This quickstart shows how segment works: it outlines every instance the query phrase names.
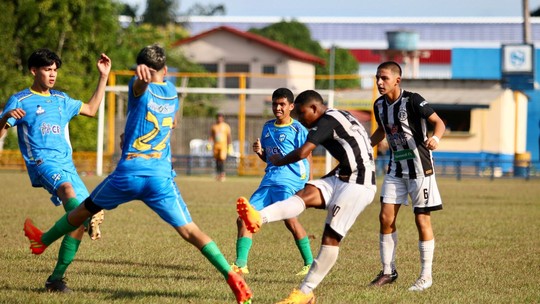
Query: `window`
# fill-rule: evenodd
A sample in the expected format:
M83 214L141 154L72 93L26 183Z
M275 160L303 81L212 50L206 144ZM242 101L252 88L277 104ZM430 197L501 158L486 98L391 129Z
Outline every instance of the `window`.
M262 73L265 74L276 74L276 67L272 65L263 65L262 69Z
M449 110L451 109L439 109L435 108L435 110L439 116L444 122L446 126L446 132L458 132L467 133L470 131L471 121L471 110L469 109ZM430 127L431 131L433 128L431 125Z
M225 67L225 72L228 73L249 73L249 65L247 64L226 64ZM239 88L240 84L238 76L232 76L230 77L226 77L225 80L225 88ZM227 97L232 98L238 98L238 94L234 94L230 95L227 95ZM246 88L250 87L249 83L249 79L247 76L246 78Z

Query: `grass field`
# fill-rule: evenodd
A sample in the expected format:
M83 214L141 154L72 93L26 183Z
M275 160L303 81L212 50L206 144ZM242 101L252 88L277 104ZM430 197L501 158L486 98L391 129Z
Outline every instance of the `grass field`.
M406 290L419 274L419 261L416 230L411 208L402 208L398 222L399 236L397 264L400 277L395 284L378 289L366 287L380 269L378 242L378 203L374 202L362 213L342 244L338 261L332 271L315 291L319 303L540 303L540 181L471 179L458 180L438 178L445 210L433 213L432 218L436 239L433 288L421 293L411 293ZM46 229L62 214L62 209L53 207L45 190L31 188L26 174L1 172L0 177L0 303L234 303L234 298L223 278L192 246L182 240L176 233L140 202L129 203L106 213L102 240L92 241L86 236L75 261L68 270L67 283L76 293L65 295L45 293L43 286L54 265L59 244L55 243L41 256L31 256L22 228L24 219L31 216L37 226ZM235 199L240 195L249 196L258 184L259 178L230 177L225 183L218 183L209 177L179 177L177 181L196 223L215 240L227 258L232 261L235 253L236 225ZM293 274L302 267L302 261L290 235L281 222L265 225L255 238L250 257L250 274L245 277L255 294L254 303L273 303L285 297L302 280ZM315 256L318 251L325 213L320 210L308 210L299 217L309 234L313 236L312 247ZM93 189L102 178L85 177L88 188Z

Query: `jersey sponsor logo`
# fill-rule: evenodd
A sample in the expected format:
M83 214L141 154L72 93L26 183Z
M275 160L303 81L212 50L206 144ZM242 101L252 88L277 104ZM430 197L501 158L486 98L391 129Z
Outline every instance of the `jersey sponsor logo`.
M42 123L40 127L40 128L42 135L46 135L51 133L54 134L60 134L61 132L61 127L58 125L53 125L46 123Z
M169 114L174 112L175 110L175 106L172 104L159 104L155 102L152 100L150 100L148 104L148 108L155 112L157 112L163 114Z
M414 152L410 149L406 149L402 150L396 151L394 153L394 157L395 161L399 161L411 159L415 158Z
M265 150L267 155L277 154L281 154L281 151L279 147L275 147L276 146L272 147L266 147L266 149Z
M401 121L405 121L407 119L408 115L406 110L405 109L401 109L398 113L398 119Z
M44 114L45 112L45 111L39 104L37 107L36 114L39 115Z

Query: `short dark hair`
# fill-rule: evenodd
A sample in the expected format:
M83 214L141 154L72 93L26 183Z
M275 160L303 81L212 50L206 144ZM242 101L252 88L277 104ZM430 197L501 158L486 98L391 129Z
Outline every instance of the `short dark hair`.
M286 98L289 103L293 103L294 101L294 95L291 90L290 90L287 88L279 88L275 90L272 95L272 101L274 101L281 98Z
M321 95L317 92L313 90L306 90L299 94L296 98L294 102L296 104L303 105L308 103L312 101L320 102L320 103L324 104L324 101Z
M143 64L149 67L158 71L162 69L166 63L166 56L165 51L162 47L157 44L153 44L145 47L138 53L136 61L137 65Z
M28 69L35 68L45 67L50 66L56 63L56 67L60 69L62 62L58 55L52 51L46 48L41 48L36 50L32 53L28 59Z
M397 75L402 76L402 70L400 66L397 62L393 61L387 61L382 63L378 66L377 70L382 69L389 69L394 73L399 74Z

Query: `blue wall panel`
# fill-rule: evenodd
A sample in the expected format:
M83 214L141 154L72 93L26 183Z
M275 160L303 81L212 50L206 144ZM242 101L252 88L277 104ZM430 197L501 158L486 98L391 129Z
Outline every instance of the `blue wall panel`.
M451 61L452 67L452 78L457 79L501 79L501 53L500 49L484 49L462 48L454 48L452 51L452 57Z

